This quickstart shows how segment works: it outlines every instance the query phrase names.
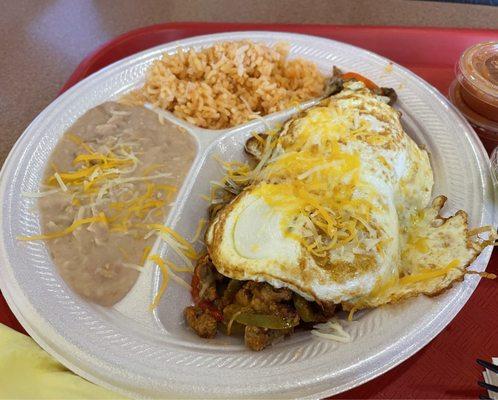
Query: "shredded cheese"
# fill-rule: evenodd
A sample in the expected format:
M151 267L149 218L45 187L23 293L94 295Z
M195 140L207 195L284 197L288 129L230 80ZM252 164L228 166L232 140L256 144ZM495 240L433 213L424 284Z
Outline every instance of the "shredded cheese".
M90 154L94 152L92 148L87 144L78 136L71 133L67 133L64 137L70 140L80 146L84 149Z
M60 192L60 189L54 189L50 190L42 192L22 192L22 196L29 198L41 198L55 194Z
M412 274L403 276L402 277L394 276L382 283L379 283L375 289L369 294L368 298L372 299L377 298L381 298L389 294L391 290L396 289L432 279L446 276L451 270L459 267L461 263L459 259L454 259L444 267L432 268L426 268L419 270ZM356 309L352 309L350 315L351 318Z
M354 242L359 246L366 236L373 241L369 248L381 250L383 244L378 238L378 229L372 219L372 214L376 209L372 200L377 192L367 183L360 181L360 155L353 151L344 150L340 142L361 134L370 140L377 136L371 130L368 121L359 121L358 110L344 110L339 107L318 107L308 112L308 118L299 120L293 124L293 132L288 134L289 124L286 124L280 134L275 131L269 131L266 140L255 132L254 136L262 148L262 154L257 166L234 162L220 162L227 173L221 182L211 182L237 195L246 186L250 184L254 187L252 194L259 197L282 214L281 229L284 235L299 241L310 252L317 257L325 257L328 251ZM356 190L361 185L364 196L355 196ZM212 205L217 203L216 191L212 191ZM360 232L365 232L360 240Z
M107 207L105 218L111 232L127 232L141 223L154 221L153 217L160 218L176 192L176 187L162 183L156 183L155 180L169 177L172 173L162 173L157 171L162 165L153 164L143 170L144 176L126 176L133 172L140 162L133 153L133 144L118 142L113 145L99 145L99 151L96 151L79 137L73 134L67 134L65 138L75 143L87 152L75 156L71 163L76 167L71 171L61 171L53 166L55 171L47 180L46 185L58 187L41 193L26 194L30 197L42 197L61 192L66 193L71 196L71 204L78 207L86 206L91 209L94 216L100 214L103 206ZM26 237L22 240L45 240L71 233L69 228L56 233ZM145 193L139 194L133 184L137 182L144 182L146 187Z
M242 309L233 314L230 320L227 325L227 335L230 336L231 334L231 332L232 326L236 318L246 310Z
M186 256L192 260L196 260L198 257L196 252L191 243L190 243L178 233L172 229L164 225L158 224L147 224L147 228L160 232L166 235L165 237L172 237L177 242L179 246L183 251Z
M171 266L174 265L170 262L165 262L158 254L153 254L148 256L148 260L152 261L160 267L163 281L158 292L150 306L150 310L156 308L160 301L166 289L166 287L169 277L176 282L191 292L192 287L186 282L181 278L175 274L172 270Z
M201 235L202 231L205 226L207 222L207 220L203 218L201 218L198 223L194 236L192 240L192 243L194 243L198 241Z
M337 319L333 319L323 324L318 324L313 327L314 329L311 331L312 335L329 340L337 341L342 343L346 343L351 342L352 339L350 333L346 332Z
M87 218L83 218L75 221L67 228L61 231L54 232L46 234L29 236L21 236L16 239L26 241L43 240L47 240L56 238L64 236L70 234L78 228L84 225L98 222L107 223L107 219L103 213L98 214L100 215Z
M442 268L433 268L435 269L428 268L421 270L414 274L405 276L399 279L399 285L406 285L415 283L427 280L446 275L450 271L455 268L457 268L460 264L460 260L455 259L446 266Z
M187 266L189 268L193 271L194 267L192 261L194 258L186 254L187 250L173 238L169 234L162 232L158 232L158 236L178 255Z
M157 263L157 264L161 270L162 276L162 281L159 289L152 302L149 307L151 311L156 308L165 292L169 281L169 277L168 270L161 258L161 262Z
M54 175L54 177L57 182L61 188L63 192L67 192L68 190L68 189L59 173L57 172L55 172Z
M143 268L142 266L136 264L130 263L122 263L121 265L125 266L124 267L136 270L140 272L142 272Z
M145 246L141 261L142 266L146 261L149 255L151 250L152 250L151 246Z

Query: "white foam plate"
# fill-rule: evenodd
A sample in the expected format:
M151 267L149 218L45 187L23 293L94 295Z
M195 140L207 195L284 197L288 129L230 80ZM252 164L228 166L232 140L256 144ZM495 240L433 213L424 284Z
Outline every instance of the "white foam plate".
M415 141L429 150L435 175L434 195L445 194L449 199L446 211L467 210L471 227L492 224L494 219L493 193L489 169L489 160L475 133L464 119L439 92L403 67L394 64L389 72L388 60L365 50L342 43L311 36L272 32L239 32L203 36L166 44L129 57L97 72L61 95L32 122L13 148L1 172L0 183L0 283L2 291L13 312L33 338L45 349L69 368L87 379L123 394L134 397L251 397L322 397L347 390L380 375L420 350L450 322L472 294L478 282L478 276L470 276L439 297L430 299L421 297L368 312L346 327L353 339L351 343L343 344L316 338L304 331L258 354L247 350L240 341L220 336L212 341L200 339L186 328L182 315L183 308L191 302L190 293L171 283L159 307L152 313L147 310L160 282L160 272L152 268L142 274L132 291L114 308L108 309L88 303L73 293L58 274L42 242L20 243L16 236L36 234L40 229L35 200L23 197L20 192L37 192L49 154L65 130L87 110L107 100L114 99L143 82L146 68L164 52L174 52L178 46L200 48L218 41L244 39L272 43L283 40L290 44L290 54L312 60L325 72L330 72L333 65L364 74L377 83L397 89L404 127ZM199 196L208 192L210 180L219 179L223 173L211 156L217 155L232 160L243 158L243 143L251 132L266 129L260 120L228 130L214 131L196 128L167 114L167 118L184 127L198 140L198 155L166 223L188 238L192 238L199 219L205 216L207 205ZM473 270L484 271L492 250L487 248L474 263ZM295 109L265 117L267 123L272 124L288 119ZM174 257L166 247L158 249L164 257Z

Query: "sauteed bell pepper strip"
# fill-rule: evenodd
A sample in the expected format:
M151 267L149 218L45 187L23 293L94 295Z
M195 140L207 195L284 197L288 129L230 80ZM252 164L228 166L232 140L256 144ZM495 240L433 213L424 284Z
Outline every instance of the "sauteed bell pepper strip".
M249 312L242 312L236 316L234 320L240 324L254 326L262 328L273 329L278 329L276 330L292 328L298 324L295 322L285 318L273 315L261 314L257 314Z
M225 320L238 322L239 324L259 327L262 328L279 330L282 329L288 329L298 325L300 319L294 320L288 319L280 316L256 313L245 307L236 304L232 304L224 308L224 314Z
M304 322L313 322L317 319L308 303L303 297L294 294L293 298L293 302L294 306L300 317Z
M218 321L222 321L223 317L222 313L210 302L205 300L200 300L200 279L197 273L198 269L196 269L193 275L191 284L192 288L192 292L191 293L195 304L201 308L202 310L206 311Z
M221 312L210 302L202 300L197 305L202 309L206 311L218 321L220 322L223 321L223 316Z
M195 270L194 272L191 284L192 288L192 292L191 292L195 303L197 303L199 302L200 282L199 276L197 274Z
M345 80L354 79L363 82L368 89L375 90L380 88L374 83L374 82L360 74L355 72L346 72L341 75L341 78Z

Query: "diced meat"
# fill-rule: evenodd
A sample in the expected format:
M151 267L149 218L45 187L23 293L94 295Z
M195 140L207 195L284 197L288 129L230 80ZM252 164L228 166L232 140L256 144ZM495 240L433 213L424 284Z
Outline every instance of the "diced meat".
M196 306L190 306L185 309L184 314L188 325L192 329L202 338L212 338L216 335L217 331L217 322L215 318L208 313L203 311L200 307Z
M285 288L276 288L267 283L262 282L234 280L220 274L211 262L209 254L199 259L194 272L193 287L193 296L198 305L185 308L185 317L188 324L200 337L211 338L216 335L218 327L230 334L244 335L246 346L252 350L259 351L291 334L296 327L306 329L311 328L315 323L328 321L335 311L335 304L323 304L307 300ZM248 316L241 313L253 314ZM272 328L263 328L268 325Z
M271 302L290 301L292 298L292 293L288 288L283 288L277 289L267 284L264 284L260 286L258 293L263 301Z
M235 302L243 306L248 307L259 313L276 315L291 319L298 318L297 312L295 310L292 306L286 303L292 300L292 292L288 289L285 288L277 289L265 283L261 283L250 281L244 284L243 288L238 291L235 297Z
M205 300L213 302L217 297L216 286L212 285L214 286L209 286L205 291L202 297Z
M260 351L271 344L271 338L268 329L261 328L252 326L247 326L245 329L244 339L247 347L254 351Z
M328 302L322 302L321 305L322 312L325 318L325 320L327 320L333 317L335 313L336 309L336 304L335 304L331 302L327 303Z
M252 298L252 292L250 288L246 284L236 293L235 298L235 302L243 306L249 306L251 302Z
M245 343L247 347L254 351L260 351L267 347L273 343L278 339L290 334L293 332L293 329L286 329L278 330L268 329L252 326L246 326L245 331L244 337Z
M325 97L331 96L338 93L343 89L344 85L344 81L339 77L341 76L332 76L328 81L326 85L325 93L324 94Z
M392 88L382 87L375 91L377 93L376 94L389 98L389 105L393 105L397 100L397 94L395 90Z
M200 258L195 268L195 273L199 278L199 296L201 300L206 300L210 302L214 301L218 297L216 289L216 280L223 276L218 273L213 266L209 257L205 256Z

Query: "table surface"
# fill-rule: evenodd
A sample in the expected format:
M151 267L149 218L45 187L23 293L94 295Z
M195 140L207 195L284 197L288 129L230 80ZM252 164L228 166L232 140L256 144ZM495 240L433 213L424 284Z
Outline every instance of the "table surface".
M152 24L179 21L311 23L365 25L434 26L486 28L498 28L498 7L402 0L335 0L307 0L305 8L303 0L210 0L208 8L205 0L122 0L118 2L110 0L89 1L79 0L3 0L1 8L0 20L0 165L2 165L9 151L29 122L55 98L60 88L83 57L100 45L114 37L129 30Z

